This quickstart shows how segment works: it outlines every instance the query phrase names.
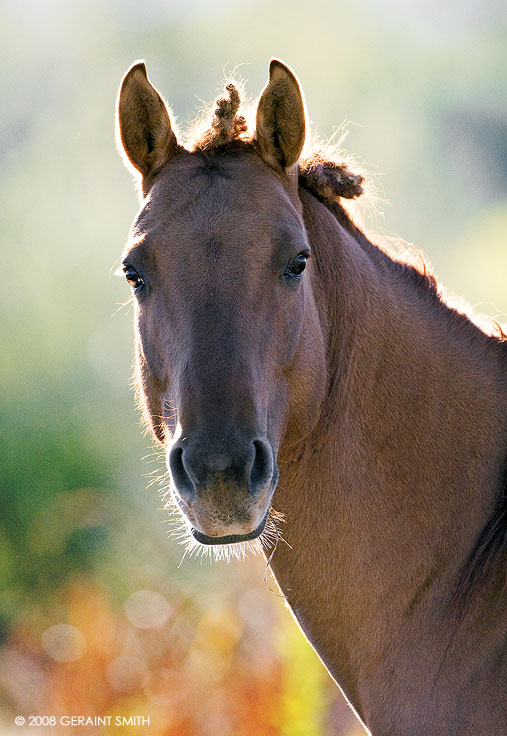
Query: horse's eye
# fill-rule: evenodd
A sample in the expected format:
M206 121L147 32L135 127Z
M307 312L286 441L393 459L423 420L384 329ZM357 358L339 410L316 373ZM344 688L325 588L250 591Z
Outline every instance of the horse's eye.
M144 282L135 269L127 265L124 269L124 273L128 283L132 288L136 291L141 288L144 284Z
M297 277L301 276L307 265L308 255L304 253L298 254L289 265L285 273L286 276L293 277Z

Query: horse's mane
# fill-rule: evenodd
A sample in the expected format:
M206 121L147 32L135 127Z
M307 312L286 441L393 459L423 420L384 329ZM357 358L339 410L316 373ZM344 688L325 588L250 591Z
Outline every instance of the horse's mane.
M364 193L365 172L352 173L350 159L343 160L338 157L338 147L313 143L300 160L298 171L299 185L308 191L329 210L344 229L350 233L375 264L400 276L437 308L450 312L452 320L463 328L474 330L476 337L488 340L500 352L507 378L507 335L499 324L493 321L497 334L487 334L477 316L465 310L453 308L444 297L443 291L421 255L413 249L419 257L419 261L409 263L397 257L386 248L374 244L355 223L343 204L342 199L355 199ZM451 603L451 611L460 618L476 593L493 577L507 550L507 457L500 477L500 489L492 515L480 533L475 545L464 566ZM254 152L256 148L255 133L249 136L246 113L240 114L241 99L236 85L230 82L225 88L228 96L217 99L211 125L193 139L190 147L194 150L212 154L240 150Z

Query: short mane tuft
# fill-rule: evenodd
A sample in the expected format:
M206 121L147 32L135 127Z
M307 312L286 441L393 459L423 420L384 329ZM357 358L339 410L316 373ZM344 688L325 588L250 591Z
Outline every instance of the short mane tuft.
M299 163L299 177L302 184L311 191L316 194L321 201L328 205L332 204L339 197L351 199L358 197L363 193L363 187L364 177L359 174L354 174L349 171L345 163L339 163L328 159L322 151L316 151Z
M220 98L216 102L216 106L210 128L206 130L199 140L195 144L195 149L206 151L224 146L226 144L240 139L247 130L247 125L246 120L242 115L238 115L241 101L239 93L236 87L233 83L227 83L225 90L229 96Z

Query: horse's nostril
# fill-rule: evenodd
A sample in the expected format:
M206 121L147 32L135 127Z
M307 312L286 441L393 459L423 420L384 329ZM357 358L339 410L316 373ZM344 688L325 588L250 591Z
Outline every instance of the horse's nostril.
M213 445L207 443L189 442L183 447L177 441L168 453L168 465L174 486L180 497L189 505L195 504L200 494L206 494L221 487L228 488L231 492L243 490L254 496L259 495L265 491L273 477L275 466L271 445L266 441L259 439L252 441L228 445L220 448L220 452L214 451Z
M265 442L261 440L254 440L255 453L254 458L250 472L249 485L249 490L252 495L258 494L265 490L267 483L271 480L273 473L273 458L270 446Z
M180 446L176 445L171 450L169 454L169 466L173 481L179 494L189 503L195 500L197 493L195 486L185 467L183 459L183 450Z

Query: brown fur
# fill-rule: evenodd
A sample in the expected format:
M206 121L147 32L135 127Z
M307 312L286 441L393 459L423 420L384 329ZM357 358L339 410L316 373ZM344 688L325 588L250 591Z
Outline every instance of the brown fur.
M270 564L298 622L359 715L375 736L503 735L507 724L506 564L507 350L503 338L489 336L443 301L434 276L397 261L367 239L342 208L340 198L360 195L362 178L317 153L298 163L304 140L305 112L296 78L279 62L271 62L269 82L259 101L256 132L248 137L238 114L240 102L231 88L204 143L189 152L174 143L165 148L166 161L154 176L148 165L143 181L144 201L125 252L125 263L139 269L148 285L136 303L136 334L141 393L157 438L206 470L204 482L194 482L195 496L174 491L183 514L201 532L218 538L251 531L272 501L285 518L284 536L290 545L278 545ZM279 473L253 497L237 477L240 449L259 436L279 466ZM136 162L138 133L122 134L139 126L139 111L127 73L120 98L122 140L129 160ZM285 264L310 245L313 254L299 284L282 280ZM177 413L180 438L172 439L168 406ZM160 129L159 107L152 99L146 109L155 109L154 129ZM141 116L144 141L150 118Z

